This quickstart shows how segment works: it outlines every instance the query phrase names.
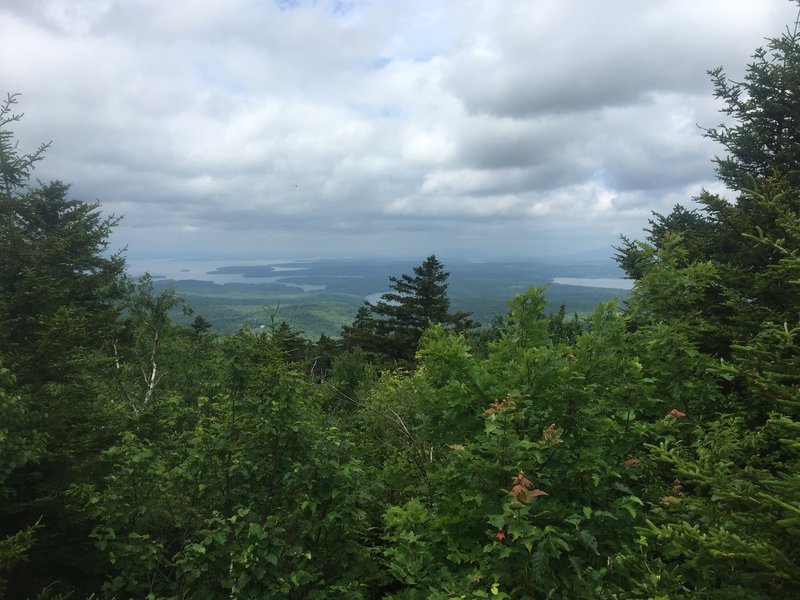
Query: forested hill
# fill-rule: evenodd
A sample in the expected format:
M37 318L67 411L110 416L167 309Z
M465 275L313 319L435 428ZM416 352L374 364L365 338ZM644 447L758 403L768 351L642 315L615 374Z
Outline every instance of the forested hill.
M448 267L434 256L389 276L385 297L361 307L337 340L324 336L312 343L276 318L262 329L215 335L202 315L178 325L169 317L183 302L173 291L156 289L151 278L127 279L124 257L106 252L115 219L102 217L99 205L72 200L64 183L33 184L33 170L47 146L25 155L13 135L16 96L0 105L0 591L8 598L331 598L796 599L800 591L800 225L800 35L789 29L756 53L740 84L716 69L711 76L730 123L704 133L722 146L717 171L731 198L701 191L695 208L654 216L641 240L621 240L618 263L636 283L626 304L600 303L586 319L546 313L542 290L535 287L509 298L505 316L480 329L471 314L450 302Z
M351 323L365 299L377 300L381 293L390 291L388 276L411 271L418 261L347 259L324 259L257 265L216 267L213 263L170 261L169 268L159 270L158 263L153 268L154 286L157 291L172 289L197 313L212 323L213 332L233 334L243 326L253 328L268 327L272 320L285 321L293 330L302 332L309 340L317 340L321 334L338 338L343 326ZM547 285L548 312L557 312L563 303L568 314L588 315L599 302L627 298L628 290L619 288L605 288L600 285L626 285L612 280L624 276L618 265L609 257L606 262L554 264L531 260L510 259L483 261L448 260L448 295L454 307L471 313L475 321L487 326L507 311L507 299L535 285ZM595 287L569 284L579 278L588 278ZM189 323L191 319L176 311L172 316L180 323ZM185 273L177 270L184 265L189 265Z

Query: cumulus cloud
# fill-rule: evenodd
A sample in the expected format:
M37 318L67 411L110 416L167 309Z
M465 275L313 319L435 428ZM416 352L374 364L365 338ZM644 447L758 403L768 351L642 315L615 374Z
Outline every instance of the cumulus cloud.
M107 211L125 216L115 239L132 256L261 256L448 253L474 256L554 254L611 245L621 233L636 234L652 210L664 211L713 184L713 146L696 125L713 126L721 119L705 70L721 65L740 75L753 50L795 18L795 6L783 0L641 2L634 0L589 3L576 0L495 1L489 0L391 2L384 0L216 0L161 2L153 0L33 0L0 6L0 36L16 58L0 63L0 77L9 92L20 92L25 118L16 129L24 148L52 138L54 145L36 177L72 181L75 196L101 202Z

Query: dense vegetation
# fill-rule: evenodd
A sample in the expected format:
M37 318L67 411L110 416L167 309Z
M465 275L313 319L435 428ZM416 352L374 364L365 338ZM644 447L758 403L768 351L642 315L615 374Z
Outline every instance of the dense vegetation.
M644 241L622 240L618 260L637 284L626 305L602 304L584 321L566 319L562 311L547 317L540 288L511 298L505 318L477 332L464 314L449 311L444 266L431 256L411 274L390 278L393 295L361 312L340 341L325 337L313 344L284 324L219 337L202 316L176 326L169 314L183 303L171 290L156 290L151 279L126 280L122 257L105 253L114 218L101 218L98 205L71 200L65 184L28 185L32 168L45 150L21 154L12 136L14 96L0 109L0 415L0 585L7 597L272 598L796 598L800 589L800 302L800 206L797 99L800 88L800 34L791 30L758 52L742 83L729 82L722 70L712 71L717 93L735 123L707 131L728 153L716 162L736 201L703 192L695 209L654 216Z

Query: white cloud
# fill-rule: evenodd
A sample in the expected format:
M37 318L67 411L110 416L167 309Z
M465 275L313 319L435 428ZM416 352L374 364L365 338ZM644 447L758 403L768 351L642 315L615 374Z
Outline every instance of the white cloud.
M321 249L328 255L361 252L430 254L425 243L471 255L534 254L614 243L617 234L639 232L651 210L665 211L713 182L713 147L696 125L715 126L720 118L705 70L723 64L736 75L765 36L776 35L795 17L795 6L784 0L642 2L631 0L589 3L576 0L363 2L232 0L158 2L154 0L33 0L0 7L0 35L15 58L0 62L0 78L11 92L23 92L20 107L27 115L16 129L24 148L52 138L54 145L36 177L69 180L77 197L100 200L108 211L126 216L115 237L131 254L260 253L288 256Z

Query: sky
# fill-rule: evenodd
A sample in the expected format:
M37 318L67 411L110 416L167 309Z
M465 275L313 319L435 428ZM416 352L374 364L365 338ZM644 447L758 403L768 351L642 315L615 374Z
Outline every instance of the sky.
M667 212L678 202L688 206L702 188L724 192L714 177L713 157L723 151L701 132L723 121L707 71L722 65L734 80L741 76L755 49L796 21L797 5L786 0L105 0L0 0L0 34L5 50L0 66L0 94L20 93L18 109L26 115L13 129L24 152L52 139L46 159L37 166L36 179L68 181L75 199L100 202L105 213L123 217L110 242L132 258L192 258L213 260L320 257L542 257L611 249L621 234L640 238L652 211Z

